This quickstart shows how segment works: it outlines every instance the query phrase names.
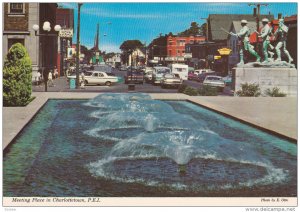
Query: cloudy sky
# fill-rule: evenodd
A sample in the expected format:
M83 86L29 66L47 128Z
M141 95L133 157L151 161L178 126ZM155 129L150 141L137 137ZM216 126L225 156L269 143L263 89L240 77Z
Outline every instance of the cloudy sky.
M97 23L100 23L100 50L119 52L119 48L123 41L137 39L144 43L148 44L161 33L164 34L171 32L175 34L189 28L191 22L195 21L201 25L206 21L200 18L207 18L209 14L252 14L253 6L248 6L248 3L196 3L169 3L165 2L159 3L155 2L151 3L141 3L137 2L125 3L110 3L101 2L97 3L84 3L81 9L81 43L89 48L93 47ZM261 6L261 14L266 14L270 13L277 17L279 12L286 16L297 14L297 3L268 3L268 6ZM75 26L77 26L77 3L58 3L61 7L74 9L74 16ZM76 43L76 27L75 27L74 36L74 40Z

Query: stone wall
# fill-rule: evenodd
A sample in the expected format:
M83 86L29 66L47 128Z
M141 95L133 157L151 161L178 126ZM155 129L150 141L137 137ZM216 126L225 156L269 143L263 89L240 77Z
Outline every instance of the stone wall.
M263 67L255 68L250 68L240 67L234 69L233 77L233 81L234 87L235 92L241 89L241 84L248 83L254 83L258 84L261 90L262 94L264 94L264 91L269 88L271 89L275 87L279 88L281 92L285 93L288 96L297 96L297 68L267 68Z

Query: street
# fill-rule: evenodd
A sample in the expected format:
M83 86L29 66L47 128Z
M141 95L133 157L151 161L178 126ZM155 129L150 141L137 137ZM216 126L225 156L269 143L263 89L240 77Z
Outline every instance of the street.
M48 91L51 92L110 92L119 93L128 92L128 85L123 82L120 82L114 85L110 86L103 86L89 85L79 89L69 89L69 83L67 82L67 78L64 76L53 80L54 82L54 86L48 86ZM166 88L162 89L160 85L153 85L149 83L145 83L141 84L136 84L134 90L130 92L151 93L176 93L178 92L176 88ZM189 80L182 83L185 84L196 89L200 88L202 85L202 83L194 81ZM228 86L226 86L223 92L218 94L221 96L232 96L231 88ZM44 92L44 84L38 85L33 84L32 89L35 92ZM115 70L113 72L115 75L123 78L126 74L126 71Z

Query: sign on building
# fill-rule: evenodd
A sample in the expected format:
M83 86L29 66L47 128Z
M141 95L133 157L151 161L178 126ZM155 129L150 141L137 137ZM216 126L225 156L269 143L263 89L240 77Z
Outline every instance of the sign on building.
M72 38L73 36L73 29L61 29L59 32L59 37L66 38Z

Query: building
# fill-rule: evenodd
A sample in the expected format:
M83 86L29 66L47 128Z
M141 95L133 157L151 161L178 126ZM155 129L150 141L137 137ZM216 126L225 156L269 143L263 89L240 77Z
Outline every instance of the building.
M167 38L167 47L166 45L167 51L167 56L165 59L166 61L170 63L175 62L185 63L187 61L186 54L186 47L185 49L186 44L190 44L199 43L205 41L205 37L201 36L175 36L169 35Z
M121 54L119 53L114 54L112 57L107 58L105 62L107 63L105 64L111 65L111 66L116 68L120 66L121 64Z
M57 63L57 67L59 75L60 76L66 75L65 74L65 69L67 68L68 64L68 56L67 52L68 50L72 45L72 41L74 25L74 9L58 8L56 10L56 24L61 26L62 29L59 36L58 41L58 46Z
M131 65L134 66L138 66L145 65L146 57L146 48L137 48L129 55L128 60L128 65L131 66Z
M199 43L204 41L206 37L200 36L177 36L170 34L169 35L161 36L153 40L148 47L149 51L149 62L152 63L156 64L158 63L166 65L170 63L185 63L188 61L189 55L186 55L186 50L185 46L188 44L195 43Z
M57 7L57 3L4 3L3 12L4 21L3 28L3 61L11 46L16 43L20 43L24 45L28 52L31 59L33 71L33 75L38 71L42 72L46 69L52 69L56 65L57 43L57 38L53 36L42 36L43 32L42 27L44 22L46 21L50 22L51 28L50 34L55 33L54 28L56 21L55 12ZM37 34L41 36L36 36L32 26L38 24L40 28Z

